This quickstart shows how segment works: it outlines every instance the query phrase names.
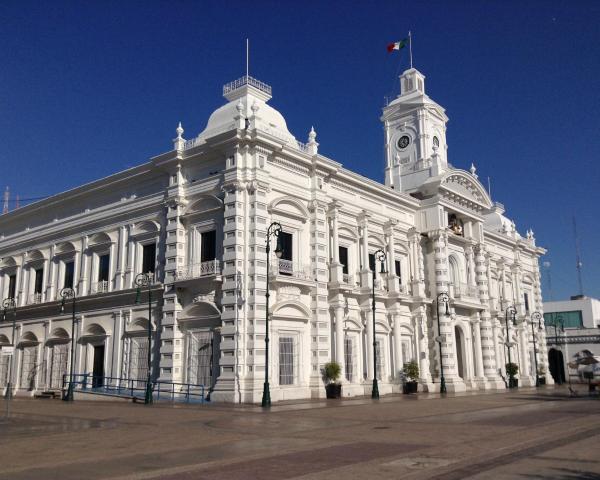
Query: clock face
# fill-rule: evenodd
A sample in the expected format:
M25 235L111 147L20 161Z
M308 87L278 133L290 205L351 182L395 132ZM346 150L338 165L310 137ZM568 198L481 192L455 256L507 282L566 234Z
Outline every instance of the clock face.
M397 144L400 149L404 149L408 146L410 142L410 138L406 135L405 135L401 137L400 138Z

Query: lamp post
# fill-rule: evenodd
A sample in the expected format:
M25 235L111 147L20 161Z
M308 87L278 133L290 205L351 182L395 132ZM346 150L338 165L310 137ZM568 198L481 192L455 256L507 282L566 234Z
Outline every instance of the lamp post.
M536 344L535 323L537 322L538 326L538 330L541 330L541 324L542 314L538 311L534 311L531 315L531 320L532 334L534 350L535 377L536 381L536 387L540 387L540 381L538 373L537 348Z
M558 330L557 326L560 325L561 332L564 332L564 323L562 315L553 315L554 319L555 341L557 348L559 348ZM560 372L564 370L560 368L559 369L557 364L557 368L558 384L563 384L564 376L561 376ZM561 350L562 353L562 347Z
M516 315L517 311L514 306L507 306L505 313L506 337L506 344L508 351L508 365L510 365L509 379L509 388L514 388L514 375L512 367L511 354L511 347L509 327L508 318L509 312L513 320L512 321L513 325L516 325Z
M15 299L10 297L3 300L2 304L3 310L2 317L3 315L3 321L6 321L6 315L7 311L12 311L13 315L11 342L12 352L9 358L9 375L7 383L7 392L6 396L7 400L6 405L6 418L8 418L10 414L10 403L12 396L12 389L13 367L13 360L15 353L15 339L16 321L17 311Z
M142 287L147 287L148 291L148 344L147 367L147 379L145 393L144 404L151 404L153 401L152 370L152 325L151 321L152 315L152 296L151 289L152 273L140 273L135 278L134 282L137 287L136 296L136 304L140 303Z
M443 364L442 349L442 337L440 327L440 312L439 314L440 301L444 302L446 307L445 312L446 317L450 314L449 309L449 298L448 293L442 292L437 295L436 308L437 315L438 337L439 354L440 372L440 393L445 393L447 392L444 374Z
M377 355L376 322L376 310L375 293L376 271L376 263L373 267L372 276L372 310L373 332L373 376L372 399L379 399L379 395L377 373ZM381 264L381 274L386 273L385 268L386 254L382 249L378 249L374 253L375 262L379 261Z
M65 288L61 289L59 293L62 299L61 304L61 315L65 310L65 304L67 300L71 299L72 309L72 318L71 341L70 368L68 389L66 393L63 397L63 400L68 401L73 401L74 397L73 387L74 363L75 330L76 316L76 297L74 289L66 286Z
M266 408L271 406L271 402L269 382L269 302L270 292L269 294L270 256L270 244L271 236L275 236L277 240L275 251L277 258L280 259L283 253L281 245L280 235L282 231L281 225L277 222L272 222L268 228L266 236L267 273L266 280L266 291L265 295L266 301L265 342L265 378L261 405Z

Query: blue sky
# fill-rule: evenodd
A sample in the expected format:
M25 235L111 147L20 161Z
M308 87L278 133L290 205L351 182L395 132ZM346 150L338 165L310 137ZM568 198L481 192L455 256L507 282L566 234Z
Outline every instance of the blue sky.
M549 249L554 299L577 293L572 215L577 217L584 268L584 291L600 298L600 281L597 274L600 263L598 208L600 175L596 162L600 161L600 2L590 1L342 1L315 2L245 1L211 2L174 1L34 2L5 0L0 6L0 157L2 189L6 184L23 198L47 196L137 164L171 148L177 122L182 121L187 139L201 132L210 113L222 103L221 85L245 74L245 37L251 41L250 74L274 87L271 104L283 113L293 134L304 142L312 124L317 129L320 152L380 182L383 178L383 135L379 118L385 96L398 94L397 70L407 67L408 55L387 55L385 44L405 37L410 28L413 34L414 65L427 76L427 93L445 108L450 119L447 133L450 163L464 169L474 162L484 183L490 175L493 200L502 201L521 232L532 226L539 243Z

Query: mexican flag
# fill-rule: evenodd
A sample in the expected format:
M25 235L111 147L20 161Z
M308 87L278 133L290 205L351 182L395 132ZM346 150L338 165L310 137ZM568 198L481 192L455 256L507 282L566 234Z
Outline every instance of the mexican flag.
M406 38L398 42L391 43L387 45L387 49L388 53L390 53L395 50L400 50L406 46L408 45L409 40L410 39Z

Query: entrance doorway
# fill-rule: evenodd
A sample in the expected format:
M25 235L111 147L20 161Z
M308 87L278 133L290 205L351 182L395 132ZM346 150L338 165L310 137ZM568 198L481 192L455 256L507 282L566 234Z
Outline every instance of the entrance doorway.
M457 363L458 375L464 380L465 377L464 358L465 357L463 349L463 338L462 333L459 327L455 326L454 332L455 334L456 358Z
M565 382L564 361L563 355L562 351L558 350L554 348L550 348L548 355L549 365L550 372L556 384L561 384Z
M94 348L93 365L92 388L97 388L103 386L104 368L104 363L105 345L95 345Z

